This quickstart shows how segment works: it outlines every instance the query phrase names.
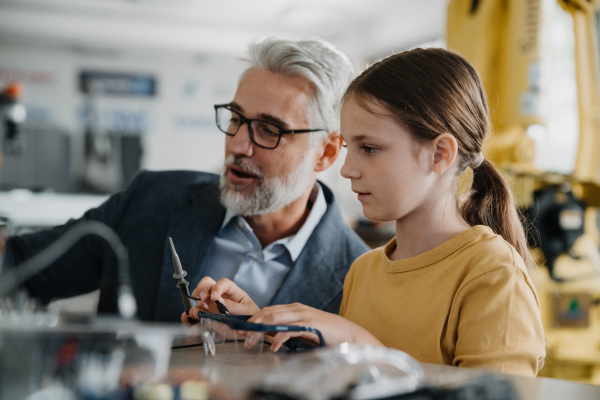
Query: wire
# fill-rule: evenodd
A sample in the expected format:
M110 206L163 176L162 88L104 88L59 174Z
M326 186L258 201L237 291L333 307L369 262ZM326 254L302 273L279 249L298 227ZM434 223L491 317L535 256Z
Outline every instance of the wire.
M201 298L197 298L190 296L192 295L186 294L186 298L187 297L193 300L201 301L202 300Z
M229 311L226 306L222 303L218 301L215 301L216 306L220 314L230 315ZM199 301L203 300L200 298L196 298L186 293L184 293L186 297L193 300Z
M133 318L138 310L131 289L128 265L128 257L127 250L116 233L111 228L104 224L96 221L83 221L68 231L51 245L36 255L19 265L0 275L0 298L10 294L27 280L47 267L55 261L83 237L89 235L96 235L104 239L116 255L118 266L119 300L119 312L123 318Z
M199 311L198 315L201 319L204 318L224 323L234 330L240 330L266 332L310 332L316 334L319 339L320 347L326 347L326 344L321 332L317 329L309 326L293 325L286 325L266 324L247 322L247 319L251 317L250 315L228 315L216 314Z

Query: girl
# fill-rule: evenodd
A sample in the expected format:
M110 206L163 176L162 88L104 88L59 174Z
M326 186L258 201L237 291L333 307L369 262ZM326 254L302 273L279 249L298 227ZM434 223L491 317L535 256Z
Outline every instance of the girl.
M341 114L341 133L347 145L347 155L340 174L349 179L367 218L374 221L396 221L396 236L386 246L372 250L354 262L345 280L344 295L339 316L298 304L272 306L259 310L242 290L226 279L216 283L209 278L202 279L193 294L204 299L197 307L223 297L232 312L254 314L250 321L255 323L306 325L319 329L328 345L349 342L382 345L403 350L420 361L535 376L545 355L545 344L538 299L530 274L535 266L527 247L525 235L509 188L498 171L482 154L483 142L491 130L485 93L475 69L461 56L442 49L417 49L394 55L371 66L352 82L345 94ZM457 179L469 166L473 172L472 189L459 201L457 194ZM271 348L276 351L291 335L317 341L312 333L276 333ZM248 332L247 345L255 344L260 334Z

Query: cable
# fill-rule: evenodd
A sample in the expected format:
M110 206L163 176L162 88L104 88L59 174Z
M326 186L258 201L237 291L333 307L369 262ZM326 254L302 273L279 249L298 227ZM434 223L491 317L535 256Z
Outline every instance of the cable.
M102 238L107 242L117 258L118 274L118 309L120 316L126 319L133 319L137 312L136 301L131 288L128 266L128 257L127 250L115 232L105 224L95 221L84 221L69 230L51 245L36 255L8 271L0 276L0 298L10 294L29 278L42 271L48 266L55 261L83 237L89 235L96 235Z

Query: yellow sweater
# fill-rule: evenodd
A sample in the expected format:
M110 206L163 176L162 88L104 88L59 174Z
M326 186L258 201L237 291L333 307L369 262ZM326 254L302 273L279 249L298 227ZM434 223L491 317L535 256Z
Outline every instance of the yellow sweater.
M397 247L395 237L385 246L366 253L354 262L346 278L340 315L367 329L386 346L403 350L421 362L480 368L507 373L535 376L545 355L545 342L537 294L523 261L514 248L486 226L475 226L429 252L406 260L392 261L389 257Z

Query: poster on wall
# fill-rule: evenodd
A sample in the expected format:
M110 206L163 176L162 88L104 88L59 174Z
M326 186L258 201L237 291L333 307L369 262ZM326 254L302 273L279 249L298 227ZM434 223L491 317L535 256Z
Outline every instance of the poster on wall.
M158 95L158 80L154 75L141 73L106 71L95 69L81 69L78 74L78 89L84 96L84 100L78 111L78 116L86 132L93 131L94 133L111 132L123 135L136 135L149 134L157 124L156 102Z
M125 73L87 70L82 70L79 74L79 88L83 93L88 94L114 96L149 97L154 97L157 93L157 84L156 79L153 75L145 74Z

